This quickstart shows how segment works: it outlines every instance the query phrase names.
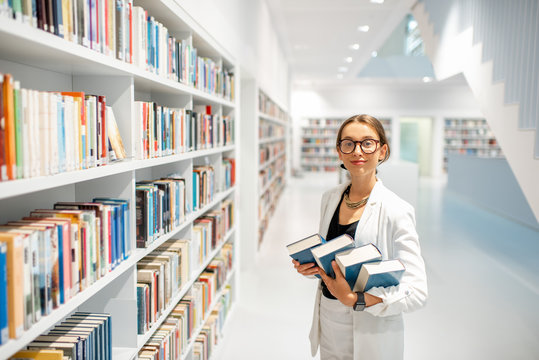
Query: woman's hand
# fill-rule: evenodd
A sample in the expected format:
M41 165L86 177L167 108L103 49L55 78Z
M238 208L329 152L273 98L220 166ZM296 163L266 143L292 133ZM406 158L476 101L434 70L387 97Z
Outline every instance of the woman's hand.
M294 265L294 267L297 271L299 273L302 275L307 276L314 275L318 274L318 267L314 265L316 264L314 263L309 263L301 264L297 261L293 259L292 261Z
M332 260L332 265L335 275L335 279L334 279L327 275L323 269L318 267L319 273L331 294L334 296L345 305L352 307L355 303L357 299L357 295L352 291L349 285L336 262Z

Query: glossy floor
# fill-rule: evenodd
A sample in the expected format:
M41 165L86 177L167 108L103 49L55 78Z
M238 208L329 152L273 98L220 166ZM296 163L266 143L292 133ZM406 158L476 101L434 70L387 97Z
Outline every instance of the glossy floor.
M426 307L414 313L405 315L405 359L539 359L539 232L476 207L456 195L446 191L443 183L432 181L421 181L417 209L417 225L429 282L429 300ZM240 272L240 296L226 325L223 341L216 354L216 359L229 360L255 359L260 360L293 359L311 359L308 339L316 284L314 280L304 279L294 271L285 249L286 244L317 231L318 227L320 197L322 192L336 183L336 176L307 176L303 178L292 178L282 196L270 224L254 268Z

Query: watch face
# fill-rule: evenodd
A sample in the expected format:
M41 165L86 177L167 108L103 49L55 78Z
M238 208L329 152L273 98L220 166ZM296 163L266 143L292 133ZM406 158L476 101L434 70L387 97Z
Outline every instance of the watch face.
M356 303L354 306L354 310L357 311L363 311L365 307L365 305L364 304L360 304Z

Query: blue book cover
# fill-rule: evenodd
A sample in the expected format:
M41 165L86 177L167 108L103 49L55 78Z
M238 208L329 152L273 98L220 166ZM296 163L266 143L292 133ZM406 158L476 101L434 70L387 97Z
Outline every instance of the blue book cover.
M140 284L138 284L137 289L137 307L138 311L137 316L138 333L139 335L143 335L145 331L145 314L144 293L144 287Z
M65 272L64 266L63 255L64 257L63 248L63 240L64 242L63 235L63 230L62 225L57 225L58 242L59 262L59 285L60 299L60 303L64 304L65 302L65 298L64 279L64 270Z
M8 319L7 284L7 243L3 242L0 242L0 345L4 344L8 341L9 337L8 328Z
M118 213L117 213L119 224L117 227L118 234L120 247L118 248L122 249L120 259L124 260L131 254L131 250L129 232L129 201L124 199L102 198L94 198L93 201L101 203L112 206L118 207Z
M325 243L318 246L311 250L314 258L319 267L323 269L329 276L334 277L334 272L331 263L335 259L335 255L344 251L354 249L354 241L352 237L348 234L344 234L336 238L329 240Z
M364 264L361 269L354 287L354 291L367 291L372 288L377 287L389 287L398 285L405 270L404 265L399 260L395 259L396 260L387 260Z
M382 261L382 255L375 245L371 243L342 253L337 254L335 258L336 262L351 288L353 288L355 284L361 268L363 264L376 261Z
M57 128L58 134L58 142L59 172L66 172L66 152L65 129L65 121L64 102L60 96L57 102L57 110L58 130Z

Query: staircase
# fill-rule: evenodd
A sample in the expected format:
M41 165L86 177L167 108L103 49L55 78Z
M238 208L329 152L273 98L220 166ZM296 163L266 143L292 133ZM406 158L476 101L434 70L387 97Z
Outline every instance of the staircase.
M418 23L424 43L427 56L431 59L437 79L442 80L462 72L476 98L484 115L500 146L532 210L537 221L539 221L539 119L539 2L535 0L419 0L412 8L413 15Z

